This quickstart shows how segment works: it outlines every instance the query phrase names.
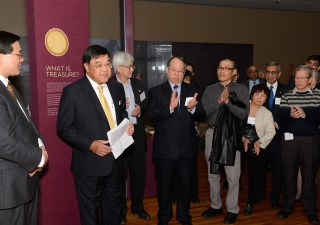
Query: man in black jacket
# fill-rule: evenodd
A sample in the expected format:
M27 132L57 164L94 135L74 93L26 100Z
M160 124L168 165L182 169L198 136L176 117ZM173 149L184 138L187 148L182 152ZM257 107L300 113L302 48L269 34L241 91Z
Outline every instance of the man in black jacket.
M147 144L145 128L142 117L145 113L147 105L147 100L144 86L142 81L132 78L132 76L134 69L134 58L127 52L120 51L114 55L113 60L114 71L116 75L112 79L123 84L125 92L127 105L126 109L128 113L129 120L135 125L135 131L133 135L134 143L126 149L122 156L124 161L124 177L123 200L123 208L121 218L121 224L125 224L127 222L126 215L127 210L126 197L126 181L128 170L130 177L130 190L132 202L131 205L131 211L133 214L137 214L140 219L149 220L151 216L144 210L143 199L146 177L146 158Z
M258 84L262 84L265 83L265 79L261 78L259 78L259 71L257 66L253 65L250 65L247 70L247 74L249 78L250 79L248 79L240 83L244 85L248 88L250 94L251 92L252 87Z
M275 125L276 134L273 139L268 148L270 155L270 160L272 180L272 189L269 195L269 200L270 198L272 208L279 208L280 206L279 201L282 188L282 178L281 145L281 140L284 133L282 124L279 118L279 111L281 96L290 90L289 86L279 83L278 79L281 75L281 66L276 62L267 62L265 70L266 80L266 84L270 90L270 94L269 101L263 105L271 111L274 119Z
M156 122L153 150L153 157L155 165L156 178L157 182L157 194L159 206L158 217L158 225L167 225L173 216L171 198L173 194L177 195L177 219L181 224L190 225L192 217L189 213L190 207L190 174L193 169L195 160L198 154L197 147L197 140L194 122L196 121L200 122L205 119L205 112L202 106L201 101L198 97L197 89L189 84L182 82L187 65L185 59L180 55L175 55L170 58L167 64L166 71L168 77L168 81L149 90L148 101L148 105L146 113L147 119L151 122ZM177 179L177 192L172 193L173 179Z

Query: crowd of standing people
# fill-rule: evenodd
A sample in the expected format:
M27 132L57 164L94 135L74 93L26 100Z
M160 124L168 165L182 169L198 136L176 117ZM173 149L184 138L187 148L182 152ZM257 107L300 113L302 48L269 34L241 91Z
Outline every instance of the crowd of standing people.
M147 91L141 80L133 78L134 66L134 57L126 52L120 51L111 59L107 49L99 45L91 45L84 51L82 59L85 75L64 88L61 96L57 122L57 135L72 147L72 168L82 225L118 225L127 223L126 181L128 171L130 176L131 212L144 220L150 220L150 214L144 210L143 197L146 179L146 157L147 145L143 115L148 121L156 124L152 151L157 185L158 211L157 215L158 225L167 225L173 217L172 201L177 203L176 219L183 225L193 225L190 213L190 201L199 204L197 181L198 133L198 124L207 118L208 129L205 134L205 155L210 193L210 207L200 215L205 219L223 213L222 201L220 195L220 170L224 169L227 183L226 210L225 224L234 224L240 211L238 200L240 188L240 177L244 162L248 162L249 190L244 215L252 215L256 204L267 197L266 188L266 170L270 167L272 179L272 189L269 195L270 206L279 210L277 217L285 220L294 210L294 202L301 199L308 221L312 224L318 224L316 181L320 154L319 126L320 122L320 91L317 87L320 82L319 72L320 55L311 55L305 63L296 67L288 85L280 84L281 67L278 62L268 62L260 75L257 65L250 65L247 70L248 79L237 84L238 75L236 62L231 59L222 59L217 66L216 72L219 82L209 85L202 94L198 85L194 83L194 66L181 55L174 55L168 61L166 67L167 81ZM47 163L48 157L43 138L39 134L25 108L18 92L10 83L8 77L18 75L23 58L18 36L1 30L0 37L0 125L0 171L6 181L0 184L0 189L8 193L0 202L0 220L5 224L37 224L38 179L37 175ZM135 140L118 159L114 157L106 134L122 122L126 117L130 122L126 129L126 134Z

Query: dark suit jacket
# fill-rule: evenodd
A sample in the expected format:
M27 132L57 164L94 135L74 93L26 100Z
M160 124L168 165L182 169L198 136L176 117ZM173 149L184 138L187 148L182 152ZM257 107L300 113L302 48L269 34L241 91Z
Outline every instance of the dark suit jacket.
M197 97L198 104L193 115L190 113L185 105L185 101L187 97L193 97L197 91L195 87L189 84L182 82L181 85L180 109L180 113L179 115L177 107L171 115L169 107L172 91L169 82L166 82L149 90L148 105L146 115L147 119L151 122L156 122L153 149L153 158L174 160L178 158L181 154L184 159L189 159L196 158L198 154L197 149L197 139L194 122L200 122L204 120L206 116L206 114L202 106L201 99Z
M73 147L72 165L72 169L75 174L83 176L106 176L110 174L115 160L113 154L109 154L104 157L100 157L89 150L90 145L92 144L94 140L108 140L107 133L110 129L108 121L98 98L89 80L86 75L79 80L67 86L63 90L58 113L57 132L60 137ZM127 113L125 109L125 95L123 85L113 80L108 80L107 85L109 90L114 104L116 114L117 124L121 123L124 118L127 118ZM120 156L117 160L121 160Z
M34 171L40 163L42 155L42 151L38 146L38 138L40 138L39 134L27 112L22 99L17 90L14 88L15 93L19 102L24 110L26 117L19 106L3 83L0 80L0 163L0 209L7 209L21 205L33 199L38 188L38 178L36 174L31 178L28 173Z
M135 100L135 103L139 105L141 109L141 113L140 117L136 117L137 119L137 124L134 131L133 137L135 141L133 144L134 147L142 149L147 150L147 141L145 127L142 118L145 114L147 106L147 95L143 82L137 79L131 77L130 82L131 80L131 85L133 92ZM143 92L145 96L145 98L142 102L140 97ZM115 76L111 79L117 81L116 76Z
M249 90L249 79L246 80L240 83L241 84L245 85ZM259 82L259 84L263 84L267 82L266 81L264 78L258 78Z
M271 111L275 122L278 124L280 131L282 127L281 121L279 119L279 111L280 105L281 104L277 105L275 103L276 98L281 98L281 96L290 90L292 90L286 85L282 84L278 82L278 86L275 94L273 102L272 109L270 110L269 102L266 102L264 105L265 107Z

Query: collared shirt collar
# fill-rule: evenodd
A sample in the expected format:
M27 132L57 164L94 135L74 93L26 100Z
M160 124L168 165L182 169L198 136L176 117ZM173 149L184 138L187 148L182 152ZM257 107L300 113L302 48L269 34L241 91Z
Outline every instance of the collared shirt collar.
M7 86L9 81L8 78L6 78L0 74L0 79L3 83L5 86L6 88Z
M249 83L253 85L253 82L255 82L255 85L260 84L259 77L257 80L253 81L249 79Z
M296 94L298 92L302 93L295 87L293 90L293 94ZM310 92L308 93L313 94L311 89L310 88L309 86L308 89L304 92Z
M95 89L99 86L104 86L105 88L106 84L106 83L101 84L101 85L97 83L93 80L86 74L87 77L93 88Z
M117 76L119 75L115 75L118 82L122 83L119 77ZM128 79L128 83L126 84L122 84L125 85L131 84L131 79Z
M172 89L173 90L174 90L174 86L176 85L180 86L178 88L179 90L181 88L181 84L183 83L176 84L172 84L172 83L168 81Z
M272 85L270 85L267 81L267 86L270 90L270 86L273 86L273 89L277 89L278 83L278 81L277 81Z

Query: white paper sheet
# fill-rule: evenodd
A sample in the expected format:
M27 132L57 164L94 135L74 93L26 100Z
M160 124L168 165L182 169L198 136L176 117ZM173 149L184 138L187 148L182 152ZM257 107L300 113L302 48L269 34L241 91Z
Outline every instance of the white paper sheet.
M129 126L130 122L128 119L124 119L117 127L107 132L108 139L110 144L111 149L112 147L112 152L116 160L121 154L122 154L124 150L130 146L134 141L133 138L126 133L126 128Z

